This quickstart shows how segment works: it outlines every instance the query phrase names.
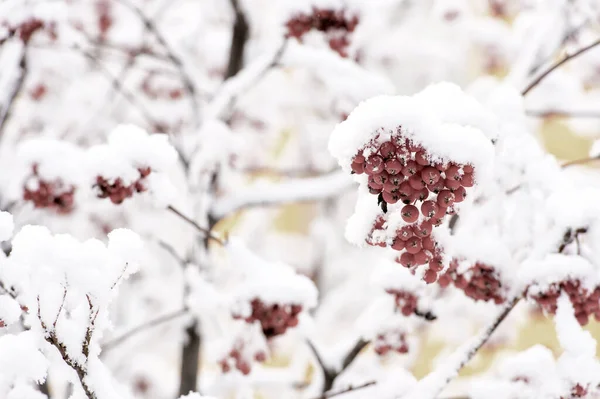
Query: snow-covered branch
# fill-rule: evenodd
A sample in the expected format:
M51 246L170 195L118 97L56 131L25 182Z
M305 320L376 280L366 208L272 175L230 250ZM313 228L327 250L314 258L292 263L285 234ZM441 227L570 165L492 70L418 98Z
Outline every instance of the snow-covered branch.
M336 171L319 177L299 179L289 179L281 183L257 183L252 186L217 199L214 204L210 213L213 218L219 220L235 212L246 208L277 205L287 203L315 201L339 195L354 185L352 178L342 171Z
M466 342L454 351L443 363L421 380L418 383L403 399L435 399L448 383L457 376L459 372L475 355L489 339L493 333L515 307L522 297L521 295L516 295L504 305L502 309L492 322L477 335Z

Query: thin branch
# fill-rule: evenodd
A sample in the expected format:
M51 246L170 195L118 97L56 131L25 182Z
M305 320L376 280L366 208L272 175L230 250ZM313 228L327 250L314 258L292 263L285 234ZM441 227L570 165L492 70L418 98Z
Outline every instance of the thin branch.
M437 368L422 379L418 383L403 399L435 399L447 384L457 376L459 372L475 355L489 339L493 333L515 307L522 297L520 293L506 303L501 311L487 327L477 335L459 347L441 366Z
M550 66L545 70L526 87L522 92L523 96L527 95L531 90L537 86L549 75L555 70L570 60L578 56L599 45L600 45L600 38L594 42L578 50L571 54L568 54L560 60Z
M162 248L167 252L183 267L185 267L188 262L178 254L174 248L169 244L161 240L156 241L161 248Z
M0 108L0 139L2 136L7 122L10 118L11 112L16 99L20 93L23 87L24 82L27 74L27 48L25 44L24 44L22 49L22 53L19 62L19 72L15 82L13 86L12 90L9 95L8 100L4 106Z
M600 156L596 156L592 157L589 157L581 159L573 160L565 163L561 165L562 169L567 168L571 166L577 165L581 165L591 163L600 160Z
M183 308L176 311L169 313L148 321L144 322L137 326L132 328L126 332L108 341L102 345L102 349L103 353L107 352L113 349L121 344L130 338L140 333L175 319L186 314L188 309Z
M67 290L65 286L62 299L61 304L58 311L55 319L53 323L53 329L56 330L56 326L60 315L61 314L64 307L65 302L67 293Z
M173 207L174 206L168 205L167 209L192 226L199 232L205 235L207 238L216 242L222 246L226 246L226 241L221 239L216 236L208 229L202 227L190 218L186 216L180 211Z
M230 51L228 64L225 76L225 80L226 80L234 76L242 69L244 52L249 36L249 26L245 15L239 4L238 0L230 0L231 5L235 15L235 20L233 28Z
M307 339L306 342L318 363L322 370L324 374L334 373L326 364L319 352L311 341Z
M152 32L156 39L161 44L165 51L169 60L175 65L179 72L180 76L185 88L189 95L195 124L198 126L200 125L200 106L198 102L196 89L191 78L187 72L181 59L177 56L176 56L174 51L151 19L148 18L142 10L128 0L117 0L122 4L137 14L144 24L147 29Z
M368 382L354 386L349 386L349 387L339 391L331 392L323 394L315 399L326 399L341 395L347 393L356 391L372 386L376 385L376 381L370 381Z
M555 110L525 110L526 115L533 117L539 117L543 118L548 117L554 117L577 118L600 118L600 112L592 110Z
M232 214L237 211L253 207L270 206L288 203L314 201L334 197L353 187L355 183L349 175L342 170L312 178L288 179L281 183L256 184L243 190L239 190L231 195L220 199L213 204L210 214L215 220L219 220Z
M346 356L343 361L341 370L338 373L338 375L346 369L355 359L362 350L367 346L369 342L361 339L359 339L354 346Z

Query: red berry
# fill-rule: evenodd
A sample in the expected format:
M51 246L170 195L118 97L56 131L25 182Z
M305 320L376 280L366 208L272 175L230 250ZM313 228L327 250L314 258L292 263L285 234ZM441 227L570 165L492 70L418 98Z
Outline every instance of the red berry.
M389 176L387 172L383 171L381 172L372 176L372 180L377 183L382 185L383 186L388 180Z
M416 264L419 265L423 265L428 263L430 259L430 256L426 251L422 250L414 254L414 259Z
M423 202L421 206L421 211L423 215L427 218L431 218L435 216L439 209L439 207L436 202L429 200Z
M462 177L461 181L461 185L464 187L472 187L474 184L474 178L472 173L465 173Z
M389 141L381 144L379 148L379 152L383 158L390 158L395 156L397 149L395 145L391 142Z
M412 237L405 243L406 251L411 254L415 254L421 251L422 247L422 244L420 239L416 237Z
M405 242L401 239L397 237L398 238L395 238L391 247L392 247L392 249L399 251L403 250L405 247Z
M431 233L432 229L432 225L431 223L427 221L423 221L423 222L413 228L414 234L419 237L428 237Z
M439 192L445 188L444 180L440 179L439 181L433 184L427 185L428 190L434 193L438 193Z
M380 172L383 171L384 167L384 161L382 157L378 155L372 155L366 160L365 171L369 174L375 174Z
M406 267L410 267L415 266L414 255L407 252L404 252L400 257L400 264L401 264Z
M423 279L427 284L431 284L435 282L437 279L437 273L434 271L430 269L428 269L425 273L423 277Z
M461 182L456 180L450 179L445 179L444 181L444 185L447 189L454 190L460 187L461 187Z
M422 150L418 151L417 151L415 155L415 161L420 165L424 165L422 166L429 165L430 161L428 160L426 152Z
M396 175L400 173L403 167L400 161L396 159L391 159L387 161L386 160L384 167L387 172L391 175Z
M401 213L401 215L404 221L408 223L412 223L416 221L418 219L419 213L418 209L413 205L406 205L402 208Z
M360 174L364 173L364 165L363 163L359 163L353 162L351 166L353 172L357 173L355 174Z
M398 193L400 197L403 201L409 199L413 192L414 191L410 185L407 181L406 181L401 184L400 184L399 188Z
M446 208L450 206L454 203L455 197L453 193L451 191L447 190L441 190L438 195L437 202L440 207L442 207Z
M398 194L396 193L392 193L385 191L383 191L382 196L384 201L389 204L394 204L398 202L400 198Z
M414 190L419 191L426 187L425 182L424 182L419 174L414 174L416 175L411 176L408 180L409 183Z
M418 164L414 161L411 160L406 162L406 166L401 170L401 173L405 176L409 177L417 173L418 169Z
M473 173L473 168L472 166L467 164L468 165L463 165L463 169L464 173Z
M429 166L424 168L421 172L421 177L426 184L433 184L440 180L440 173L436 168Z

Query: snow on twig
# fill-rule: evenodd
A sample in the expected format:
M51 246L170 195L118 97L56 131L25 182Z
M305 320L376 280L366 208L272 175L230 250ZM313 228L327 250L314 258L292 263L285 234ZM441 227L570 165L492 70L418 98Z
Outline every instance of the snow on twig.
M336 171L319 177L299 179L289 179L281 183L258 183L248 188L235 192L216 201L211 210L211 216L217 220L221 219L239 210L254 207L275 205L284 203L313 201L332 197L340 194L354 185L352 178L343 171Z

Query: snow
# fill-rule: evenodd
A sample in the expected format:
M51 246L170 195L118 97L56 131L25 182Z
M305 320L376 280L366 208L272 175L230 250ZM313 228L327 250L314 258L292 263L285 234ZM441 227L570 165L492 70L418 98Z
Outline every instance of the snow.
M13 233L14 229L14 222L12 214L4 211L0 211L0 241L6 241L10 239Z
M317 305L317 290L314 284L308 277L297 274L291 266L278 262L269 262L260 258L249 250L242 241L231 236L225 248L229 256L231 264L243 270L246 276L245 280L236 295L239 301L246 302L258 298L266 304L298 304L309 310Z
M2 369L2 374L0 374L0 388L16 382L27 383L43 382L45 380L49 362L38 348L39 338L34 332L22 332L17 334L7 334L0 337L0 369Z
M214 399L213 397L205 396L203 396L196 392L190 392L189 394L185 395L179 397L179 399Z
M12 298L8 295L0 295L0 320L7 326L11 325L19 320L22 312L20 305Z
M519 275L519 282L522 287L530 286L528 292L532 295L546 291L549 285L562 281L571 279L578 280L587 288L592 288L596 286L600 280L600 275L595 267L589 261L582 257L575 255L553 254L548 254L543 259L537 260L530 260L523 263Z
M378 96L362 102L352 112L345 121L337 125L332 133L329 144L329 151L338 161L341 167L349 173L352 160L358 150L363 148L375 138L376 133L381 133L375 142L380 143L388 140L392 131L401 126L406 137L424 147L435 160L454 162L473 165L478 178L484 179L491 171L493 156L493 147L488 137L494 137L497 133L492 115L483 111L476 101L463 94L459 88L449 83L440 83L430 86L416 96ZM462 110L460 113L447 112L445 107Z

